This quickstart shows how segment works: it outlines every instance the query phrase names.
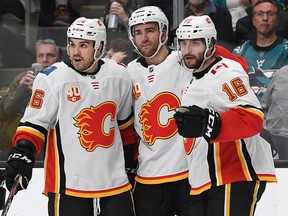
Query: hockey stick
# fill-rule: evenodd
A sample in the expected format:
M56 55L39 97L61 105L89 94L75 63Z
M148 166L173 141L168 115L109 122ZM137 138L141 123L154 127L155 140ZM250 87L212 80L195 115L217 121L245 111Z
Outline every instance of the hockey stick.
M18 190L20 183L20 175L16 176L14 185L13 185L11 189L8 197L4 206L1 216L6 216L11 205L12 201L14 197L18 191Z

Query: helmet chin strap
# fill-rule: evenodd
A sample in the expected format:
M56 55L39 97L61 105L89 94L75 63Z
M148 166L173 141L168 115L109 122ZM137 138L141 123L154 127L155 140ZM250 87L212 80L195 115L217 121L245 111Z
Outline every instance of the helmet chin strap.
M95 67L94 66L98 61L104 54L104 50L103 50L104 48L102 47L102 50L100 55L97 59L97 51L100 45L100 42L97 46L97 44L95 44L94 51L94 57L93 55L94 60L88 68L82 71L83 72L88 72L91 68Z
M167 36L166 38L162 43L161 40L161 36L160 34L159 40L159 44L156 51L155 50L154 54L148 57L149 56L143 56L141 53L140 55L147 58L153 58L156 54L157 56L157 54L162 46L166 43L167 39Z
M177 42L177 47L178 53L177 51L179 61L182 66L188 71L193 73L195 70L196 69L189 68L186 66L183 56L182 51L181 53L179 45Z
M204 54L204 58L200 66L198 66L200 67L196 69L194 68L189 68L187 67L183 58L182 52L180 55L180 51L178 51L178 55L180 59L181 64L184 68L190 72L197 72L201 71L202 68L207 60L212 57L216 50L214 46L214 49L209 56L206 56L208 51L208 49L205 50Z
M202 71L201 70L204 64L208 59L212 57L216 50L214 45L214 49L213 50L209 56L206 56L209 49L206 49L204 54L204 58L202 62L202 63L198 69L195 69L195 73L196 72Z
M203 56L204 58L199 68L194 70L196 71L194 72L198 72L201 71L201 70L203 66L207 60L208 59L212 56L211 55L207 57L206 55L207 55L208 50L206 49Z
M93 68L95 64L96 64L99 59L100 58L96 58L95 54L94 56L94 60L88 68L80 72L87 72L92 68ZM73 65L73 64L71 61L72 65Z
M97 60L95 58L93 62L90 66L91 67L89 67L83 71L81 72L88 72L93 66L94 68L95 63L96 65Z
M180 62L183 67L188 71L192 73L196 70L195 69L189 68L187 67L183 58L182 58Z

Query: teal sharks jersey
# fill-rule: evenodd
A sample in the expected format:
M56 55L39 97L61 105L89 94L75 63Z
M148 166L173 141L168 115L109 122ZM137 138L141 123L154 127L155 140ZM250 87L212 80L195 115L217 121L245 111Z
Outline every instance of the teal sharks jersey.
M251 40L246 41L243 45L238 47L234 49L233 54L243 56L246 60L248 64L248 72L250 80L250 84L260 100L266 88L270 82L271 77L275 71L283 66L288 64L288 40L279 37L273 44L265 48L257 46L254 41L249 41Z

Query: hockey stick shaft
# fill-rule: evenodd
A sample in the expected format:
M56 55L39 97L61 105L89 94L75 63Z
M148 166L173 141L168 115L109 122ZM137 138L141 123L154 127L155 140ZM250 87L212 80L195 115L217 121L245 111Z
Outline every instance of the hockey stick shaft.
M5 203L5 205L2 212L1 216L6 216L12 203L14 197L18 191L19 185L20 185L19 176L18 177L17 176L14 184L11 189L8 197Z

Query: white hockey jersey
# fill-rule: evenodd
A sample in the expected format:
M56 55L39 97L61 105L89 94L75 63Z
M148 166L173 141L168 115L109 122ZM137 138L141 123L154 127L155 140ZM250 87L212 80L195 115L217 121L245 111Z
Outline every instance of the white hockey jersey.
M133 124L132 105L132 86L131 79L125 67L118 65L114 60L99 60L102 64L100 70L95 74L80 73L69 67L63 62L54 64L42 73L38 74L34 82L31 100L14 137L14 143L21 138L29 139L39 152L46 133L48 133L45 160L45 187L44 192L64 193L71 196L93 198L109 196L127 191L132 188L125 173L123 148L120 133L121 129Z
M188 86L183 95L181 105L186 106L196 105L203 108L210 108L220 113L222 124L219 136L214 140L209 143L202 137L194 139L191 138L185 139L185 148L189 164L189 180L192 188L190 194L198 194L212 187L240 181L247 181L258 180L270 182L275 182L276 180L270 144L260 137L259 133L262 129L263 115L259 102L250 86L248 76L239 63L225 58L218 57L214 64L204 71L200 73L195 73L192 83Z
M180 105L180 99L184 84L192 79L192 73L185 70L177 61L177 52L171 52L164 61L157 65L150 65L146 67L141 64L144 59L141 57L131 62L128 66L128 70L131 75L133 84L134 104L134 124L136 131L140 137L139 152L139 165L136 178L136 181L145 184L156 184L180 180L188 177L188 173L187 160L185 156L185 152L183 146L183 138L178 134L176 124L173 116L175 112L174 109Z

